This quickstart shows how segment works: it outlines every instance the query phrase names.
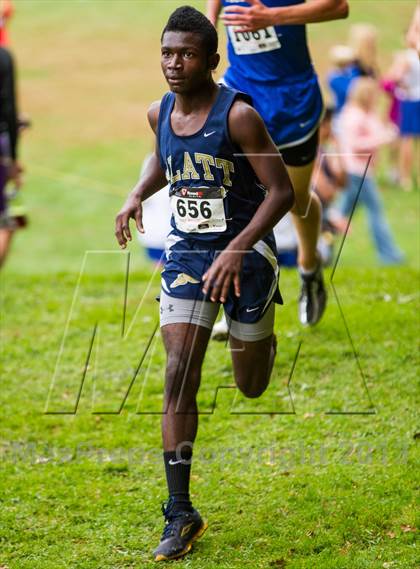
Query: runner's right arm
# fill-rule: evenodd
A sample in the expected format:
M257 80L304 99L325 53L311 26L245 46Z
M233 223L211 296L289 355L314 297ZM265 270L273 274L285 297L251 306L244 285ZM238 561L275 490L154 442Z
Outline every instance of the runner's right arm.
M226 7L222 16L225 25L237 26L240 27L240 31L252 32L273 25L301 25L305 24L323 22L345 18L347 18L349 13L349 8L347 0L313 0L306 2L275 7L268 7L260 0L247 0L248 6L246 7L236 4Z
M160 190L167 185L167 179L161 165L158 153L158 145L156 140L154 152L149 160L139 181L131 192L127 198L125 203L116 217L115 224L115 235L121 248L125 248L128 241L132 240L129 224L130 218L134 219L139 232L144 233L142 218L142 202ZM157 128L160 105L160 101L152 104L148 112L148 119L151 127L155 134L157 133Z
M222 5L222 4L221 0L207 0L206 13L207 18L209 19L214 26L215 27L217 27L218 18L221 11Z

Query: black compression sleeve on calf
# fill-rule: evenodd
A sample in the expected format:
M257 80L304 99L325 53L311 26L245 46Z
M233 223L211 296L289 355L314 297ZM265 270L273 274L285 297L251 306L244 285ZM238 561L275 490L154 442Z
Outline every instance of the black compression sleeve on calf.
M192 456L192 451L189 447L180 451L166 451L163 453L169 497L173 499L176 508L187 510L191 509L191 504L189 494L189 487Z

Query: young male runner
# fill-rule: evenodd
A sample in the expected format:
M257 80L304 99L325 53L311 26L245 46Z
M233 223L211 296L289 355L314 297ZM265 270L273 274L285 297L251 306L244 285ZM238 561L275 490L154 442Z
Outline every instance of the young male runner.
M227 28L229 67L224 76L224 81L227 85L250 95L256 108L263 118L270 133L281 153L294 187L296 200L292 215L298 238L299 252L298 259L301 288L299 300L299 319L303 325L317 324L325 309L326 295L317 248L321 222L321 205L317 196L310 192L310 182L318 145L318 128L323 112L322 97L307 45L305 24L343 18L348 14L347 0L312 0L306 4L304 0L265 0L264 4L259 0L238 1L234 0L207 0L207 15L216 27L221 7L225 7L222 19Z
M198 425L196 396L200 382L201 370L212 327L219 309L219 303L223 303L230 325L233 367L236 384L246 397L259 397L267 387L275 357L274 302L282 302L278 290L278 269L272 228L294 204L293 189L282 160L259 115L247 102L246 96L225 86L218 86L211 76L219 63L217 31L206 17L192 7L178 8L171 16L162 34L161 59L162 69L171 91L150 107L148 118L156 137L156 149L141 179L127 199L116 219L116 238L123 249L131 238L129 218L135 219L137 227L143 233L141 203L168 183L173 215L167 245L167 259L163 270L160 303L161 332L167 356L162 432L169 499L163 511L166 523L161 541L154 553L156 561L175 559L191 550L192 542L204 532L207 526L190 502L189 489L192 448Z

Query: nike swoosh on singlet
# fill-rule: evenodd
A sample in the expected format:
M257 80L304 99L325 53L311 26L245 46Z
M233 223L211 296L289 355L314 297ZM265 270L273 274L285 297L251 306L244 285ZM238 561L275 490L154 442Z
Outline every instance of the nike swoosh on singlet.
M216 132L217 131L212 131L208 133L206 132L204 133L204 137L206 137L210 136Z

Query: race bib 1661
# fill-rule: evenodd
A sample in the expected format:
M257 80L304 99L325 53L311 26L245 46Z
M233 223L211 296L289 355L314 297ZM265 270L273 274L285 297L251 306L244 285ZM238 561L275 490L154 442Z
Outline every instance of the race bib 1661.
M232 26L228 26L228 31L233 48L237 55L245 55L256 54L275 50L281 48L281 44L278 37L274 25L254 32L244 32L238 31Z

